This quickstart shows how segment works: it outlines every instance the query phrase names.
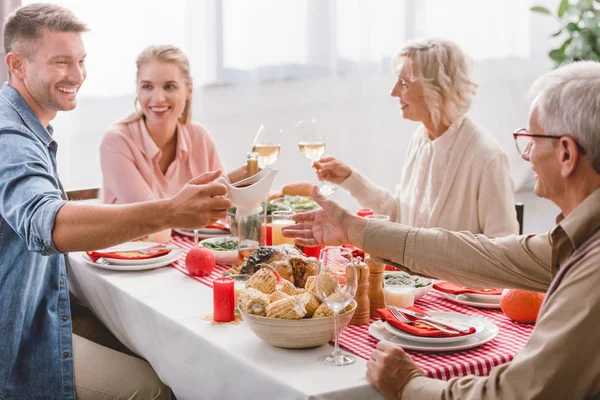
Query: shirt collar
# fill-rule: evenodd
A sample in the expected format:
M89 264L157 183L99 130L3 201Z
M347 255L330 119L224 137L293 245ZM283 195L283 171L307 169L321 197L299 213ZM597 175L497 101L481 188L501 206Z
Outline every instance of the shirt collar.
M581 203L565 218L562 214L557 217L558 223L569 238L574 248L578 248L590 237L597 231L600 226L600 189L597 189L591 194Z
M17 90L5 82L0 92L5 99L10 103L23 120L26 126L48 147L55 140L52 138L53 128L50 124L47 128L43 127L39 119L29 105Z
M557 225L550 233L553 245L554 261L556 264L560 264L568 258L574 250L578 248L597 231L600 226L600 189L597 189L591 194L581 203L566 217L561 213L556 218Z
M466 117L467 116L462 116L455 120L447 129L442 135L435 139L430 139L427 133L427 129L423 129L423 133L424 137L427 141L430 141L433 148L436 152L446 152L451 148L455 141L459 131Z
M161 151L152 138L148 131L143 118L140 118L138 122L141 133L142 147L145 154L151 159L153 159L161 154ZM177 143L177 155L181 157L189 153L189 147L187 143L188 139L186 134L187 130L178 122L176 127Z

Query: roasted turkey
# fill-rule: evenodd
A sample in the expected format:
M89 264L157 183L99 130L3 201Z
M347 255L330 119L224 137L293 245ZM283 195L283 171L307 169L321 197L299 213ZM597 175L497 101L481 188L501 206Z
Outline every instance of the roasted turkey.
M295 247L290 245L281 245L283 246L261 247L256 250L241 267L241 273L251 275L260 269L266 267L271 268L278 272L281 277L293 283L297 288L304 288L308 277L316 275L318 271L318 260L313 257L305 257L302 252Z

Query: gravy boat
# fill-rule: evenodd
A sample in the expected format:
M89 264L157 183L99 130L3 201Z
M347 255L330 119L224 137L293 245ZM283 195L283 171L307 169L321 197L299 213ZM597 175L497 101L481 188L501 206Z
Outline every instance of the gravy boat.
M278 171L277 169L266 167L258 173L248 178L232 184L223 177L218 178L216 182L224 184L228 190L226 197L231 200L234 205L238 208L238 215L252 215L262 210L261 204L267 197Z

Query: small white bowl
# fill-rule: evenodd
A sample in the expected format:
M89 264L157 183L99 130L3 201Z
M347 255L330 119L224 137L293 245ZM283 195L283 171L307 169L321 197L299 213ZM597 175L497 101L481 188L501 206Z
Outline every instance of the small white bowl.
M432 288L434 283L433 279L421 277L415 275L411 275L405 272L401 271L384 271L384 280L386 275L394 275L408 277L414 280L419 279L415 282L425 284L428 286L417 288L415 288L415 294L414 299L415 301L425 296Z
M215 256L215 260L217 264L228 265L232 265L238 262L238 250L226 251L218 251L208 247L206 247L206 243L211 243L215 244L222 243L229 240L233 240L237 242L239 237L231 236L225 237L214 237L202 240L199 243L200 246L207 248L212 251Z
M248 314L240 310L243 318L253 332L262 340L276 347L289 348L307 348L319 346L327 343L333 339L334 333L334 317L314 318L306 318L294 320L270 318ZM351 310L339 315L340 327L343 328L350 322L356 308L356 303L353 299L353 306Z

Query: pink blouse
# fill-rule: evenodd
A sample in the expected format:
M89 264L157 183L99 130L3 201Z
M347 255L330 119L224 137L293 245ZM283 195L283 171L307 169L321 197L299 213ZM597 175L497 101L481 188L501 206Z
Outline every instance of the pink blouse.
M205 128L195 123L183 124L177 123L177 146L175 158L164 175L159 166L161 152L148 132L142 118L129 123L122 123L110 126L103 138L100 148L100 159L103 178L103 201L107 204L125 204L172 197L191 179L205 172L223 168L213 139Z

